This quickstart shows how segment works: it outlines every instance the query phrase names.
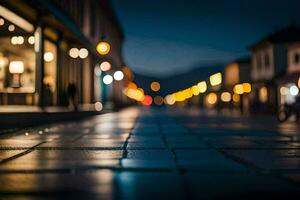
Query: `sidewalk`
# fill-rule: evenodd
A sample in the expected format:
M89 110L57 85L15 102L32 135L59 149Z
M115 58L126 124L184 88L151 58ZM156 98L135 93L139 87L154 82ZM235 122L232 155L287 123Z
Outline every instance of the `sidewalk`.
M51 123L68 120L75 120L91 116L102 113L109 112L106 108L105 110L97 111L94 104L88 104L86 105L80 105L78 111L75 111L67 107L46 107L43 109L37 106L0 106L0 133L14 131L24 127L33 126L39 125L47 123Z
M199 115L176 110L150 109L138 109L132 108L117 112L96 116L85 120L68 123L51 124L17 132L0 137L0 199L41 199L136 200L158 200L239 199L286 199L300 195L300 143L298 131L286 133L279 128L275 131L276 124L262 123L258 120L254 119L247 121L240 118Z

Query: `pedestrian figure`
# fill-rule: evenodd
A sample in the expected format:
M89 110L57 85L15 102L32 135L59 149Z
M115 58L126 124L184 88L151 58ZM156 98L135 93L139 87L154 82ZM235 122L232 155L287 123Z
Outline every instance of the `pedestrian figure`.
M69 104L73 106L74 110L76 111L78 110L77 99L77 88L75 84L76 83L69 83L67 90L68 94L69 102Z

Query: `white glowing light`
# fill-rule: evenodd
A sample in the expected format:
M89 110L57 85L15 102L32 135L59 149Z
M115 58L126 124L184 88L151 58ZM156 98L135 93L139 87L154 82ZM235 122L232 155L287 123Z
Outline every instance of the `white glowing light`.
M122 71L116 71L114 74L114 79L118 81L121 81L124 77L124 75Z
M12 61L11 63L10 61L9 68L9 72L12 74L22 74L24 71L24 63L21 61Z
M96 102L95 105L95 110L97 111L101 111L103 108L103 106L101 102Z
M35 39L34 36L30 36L28 39L28 43L32 45L35 43Z
M18 36L17 39L18 44L20 45L24 43L24 37L20 36Z
M69 51L69 56L73 58L78 58L79 56L79 49L77 48L71 48Z
M18 44L18 37L17 36L13 36L11 39L11 44L16 45Z
M294 96L297 96L299 94L299 90L297 86L293 85L295 86L291 86L290 89L290 94Z
M102 73L101 68L100 70L99 66L97 66L94 68L94 72L95 76L100 77Z
M81 48L79 51L79 57L82 59L84 59L88 57L88 50L85 48Z
M111 84L113 81L113 77L110 75L105 75L103 78L103 83L107 85Z
M44 55L44 61L49 62L53 61L54 60L54 56L52 52L46 52Z
M9 31L12 32L15 30L15 26L13 25L9 25L8 28Z

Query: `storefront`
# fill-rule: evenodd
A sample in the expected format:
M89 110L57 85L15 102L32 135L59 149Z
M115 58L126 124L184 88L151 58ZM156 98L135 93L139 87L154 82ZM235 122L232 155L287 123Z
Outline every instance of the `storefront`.
M69 84L74 83L77 88L78 103L82 102L83 80L82 76L85 59L88 59L89 52L82 42L73 37L62 36L61 32L63 31L38 19L30 21L23 18L22 13L17 13L6 7L0 5L0 99L0 105L24 105L43 106L68 105L67 89ZM72 48L77 50L77 56L72 55L70 51ZM89 81L93 81L93 78L89 78Z
M0 6L0 77L0 104L20 104L33 105L35 104L36 78L36 59L34 47L34 30L33 25L4 7ZM13 23L18 22L20 23Z

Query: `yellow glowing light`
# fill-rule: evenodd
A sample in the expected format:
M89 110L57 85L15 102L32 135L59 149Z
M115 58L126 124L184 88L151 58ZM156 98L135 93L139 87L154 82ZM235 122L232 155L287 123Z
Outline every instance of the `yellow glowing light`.
M194 87L193 85L191 89L193 94L194 95L196 96L199 95L200 91L198 85L194 85Z
M249 83L244 83L242 84L243 88L243 91L246 93L250 93L252 89L251 86L251 84Z
M300 88L300 77L298 80L298 88Z
M144 93L144 90L141 88L137 88L137 90L138 90L143 93Z
M152 82L150 85L151 90L156 92L160 90L160 86L161 87L159 82Z
M209 93L206 97L206 101L209 105L213 105L217 103L217 95L214 93Z
M131 82L129 82L127 86L129 88L133 89L137 89L137 85L135 83Z
M159 96L155 96L154 99L154 103L157 105L162 105L164 101L163 97Z
M9 62L7 58L6 57L2 57L0 53L0 71L1 69L1 68L5 67L8 63Z
M127 88L124 90L124 94L128 97L137 101L142 102L144 100L145 96L142 90L129 88Z
M205 93L207 90L207 85L205 81L200 82L198 84L199 92L201 93Z
M223 92L221 95L221 100L224 102L230 102L231 100L231 94L228 92Z
M240 100L240 95L238 94L233 94L232 98L233 102L238 103Z
M175 99L173 95L167 95L164 99L165 104L170 105L174 105L175 103Z
M259 99L262 103L266 103L268 100L268 91L267 87L264 86L260 88L259 91Z
M238 84L236 85L235 85L233 89L234 93L239 94L240 95L244 93L244 89L242 84Z
M5 24L5 20L2 18L0 18L0 26L3 26Z
M100 42L99 42L96 47L97 52L101 55L107 55L110 51L111 48L109 43L104 41Z
M217 86L221 84L222 82L222 75L219 71L219 73L214 74L210 76L210 84L213 86Z

